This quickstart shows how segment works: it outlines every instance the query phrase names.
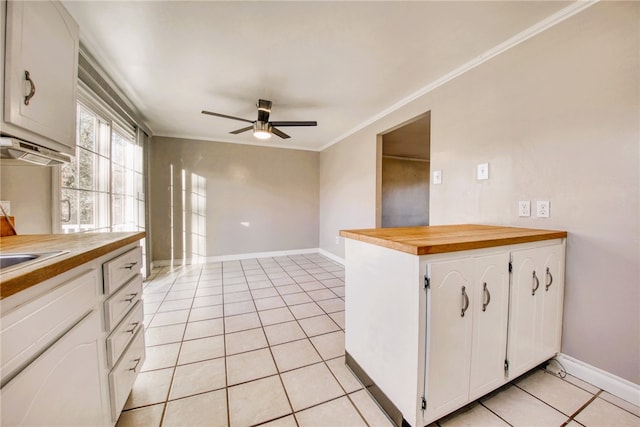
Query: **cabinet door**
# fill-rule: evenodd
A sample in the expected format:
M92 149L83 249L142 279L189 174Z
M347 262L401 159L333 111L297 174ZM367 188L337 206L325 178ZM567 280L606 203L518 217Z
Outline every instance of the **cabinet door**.
M36 134L45 139L53 140L54 144L43 143L43 140L5 129L6 133L61 151L74 155L75 149L76 96L78 55L78 26L61 4L56 1L7 1L7 10L5 69L5 90L4 121L19 128ZM26 104L25 99L31 91L33 87L36 90ZM25 77L28 71L31 82Z
M474 274L474 262L471 258L457 260L434 263L429 265L430 288L427 294L427 355L425 375L425 395L427 402L426 420L457 408L468 401L469 383L473 306L471 286Z
M103 347L99 343L101 324L99 315L94 311L86 317L63 336L1 389L0 396L2 411L1 418L3 426L45 426L54 425L77 426L97 426L103 424L103 405L101 377L102 368L100 358Z
M514 377L523 373L555 355L560 349L560 341L562 322L562 305L564 289L564 245L554 245L544 247L512 252L513 271L511 295L511 308L509 323L509 377Z
M469 399L470 401L502 385L505 380L504 364L506 353L509 299L509 283L508 270L509 254L505 253L476 258L473 297L473 339L471 353L470 384Z
M541 293L542 303L539 328L540 334L537 338L537 360L546 360L553 357L560 351L562 328L564 285L564 252L562 244L547 248L544 254L542 269L544 273L544 278L541 287L544 285L544 289Z

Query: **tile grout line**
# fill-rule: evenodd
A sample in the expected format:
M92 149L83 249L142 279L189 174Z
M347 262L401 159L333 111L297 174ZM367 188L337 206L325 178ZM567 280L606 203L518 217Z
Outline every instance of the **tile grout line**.
M570 415L568 420L563 424L560 426L563 427L565 426L572 421L574 421L574 418L588 406L594 401L598 398L603 391L601 388L597 393L596 393L585 403L579 408L571 415Z

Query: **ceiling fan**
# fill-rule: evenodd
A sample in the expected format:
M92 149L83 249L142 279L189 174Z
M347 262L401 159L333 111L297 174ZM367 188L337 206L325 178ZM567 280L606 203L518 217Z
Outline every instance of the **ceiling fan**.
M257 120L253 121L246 119L218 113L203 110L201 114L206 114L219 117L242 121L253 124L250 126L238 129L230 132L232 134L239 134L246 131L253 130L253 134L256 138L263 139L269 139L272 133L284 139L290 138L290 136L276 128L279 127L306 126L317 126L317 121L269 121L269 117L271 110L272 102L268 100L259 99L256 105L258 109L258 116Z

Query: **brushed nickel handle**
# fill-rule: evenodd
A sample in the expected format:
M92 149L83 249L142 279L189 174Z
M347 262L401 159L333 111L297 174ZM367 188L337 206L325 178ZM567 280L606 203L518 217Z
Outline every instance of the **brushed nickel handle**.
M486 311L486 307L488 306L491 300L491 296L489 291L487 287L487 283L485 282L484 281L483 288L483 294L484 298L483 302L482 311L484 312Z
M130 303L135 299L138 294L139 293L129 293L131 294L126 294L131 297L130 298L126 298L123 300L129 303Z
M533 271L533 283L535 284L533 287L532 291L532 295L535 295L536 292L539 287L540 283L539 279L537 276L535 271Z
M124 331L127 333L135 334L134 333L136 329L139 324L139 322L133 322L135 323L131 323L132 326L133 327L129 330Z
M136 362L133 368L129 368L129 371L134 371L134 373L139 364L141 360L141 358L137 358L133 360L135 361L133 362Z
M548 291L549 288L553 282L553 277L550 271L549 267L547 267L546 270L546 275L548 280L545 285L545 291Z
M465 313L469 306L469 298L467 294L466 293L466 289L464 285L462 288L462 302L461 317L464 317Z
M137 262L132 262L127 264L123 266L123 268L131 270L135 266L139 263L136 261Z
M29 105L30 101L30 100L35 94L36 90L35 85L33 81L30 77L30 75L29 71L25 71L25 79L30 85L30 90L29 94L25 96L24 103L25 105Z

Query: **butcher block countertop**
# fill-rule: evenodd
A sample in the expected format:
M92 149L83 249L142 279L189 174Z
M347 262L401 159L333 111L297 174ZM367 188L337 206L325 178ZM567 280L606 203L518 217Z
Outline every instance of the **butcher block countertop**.
M36 253L60 251L66 251L65 253L19 268L13 269L0 273L0 299L4 299L21 291L127 245L136 242L145 237L145 232L119 232L115 233L84 233L40 235L19 235L0 237L0 253L4 254L19 253Z
M561 238L567 237L567 231L559 231L523 228L465 224L463 225L452 225L388 228L365 229L355 230L340 230L340 236L369 243L415 255L424 255L493 247Z

